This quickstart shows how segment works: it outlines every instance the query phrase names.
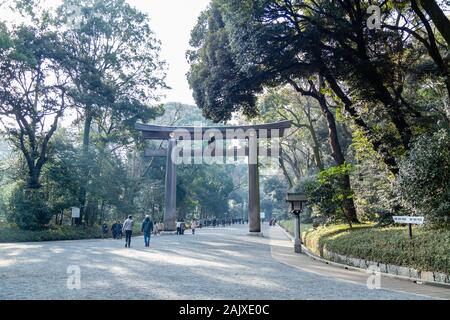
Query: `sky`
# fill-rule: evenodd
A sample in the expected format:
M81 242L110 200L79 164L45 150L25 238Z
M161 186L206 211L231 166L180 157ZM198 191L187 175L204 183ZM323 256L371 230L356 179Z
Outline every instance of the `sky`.
M166 97L162 102L180 102L188 104L195 104L185 76L189 69L185 56L186 51L189 47L190 32L195 25L199 15L207 6L210 0L128 0L129 3L149 15L150 19L150 25L156 36L162 43L162 48L161 57L168 63L167 84L173 89L165 92Z
M131 5L148 14L150 19L150 25L156 37L162 42L161 49L161 57L168 65L166 83L172 89L162 92L165 96L160 102L179 102L187 104L195 104L191 91L187 82L186 75L189 69L185 56L186 51L189 47L190 32L195 25L199 15L209 4L210 0L126 0ZM2 8L0 11L0 20L8 20L12 17L10 13ZM59 0L45 0L48 5L53 6L61 1Z

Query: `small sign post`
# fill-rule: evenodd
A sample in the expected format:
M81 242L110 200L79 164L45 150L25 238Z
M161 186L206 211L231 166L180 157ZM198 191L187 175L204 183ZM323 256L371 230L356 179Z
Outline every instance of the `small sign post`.
M412 225L414 224L418 225L422 225L424 221L424 217L422 216L393 216L393 219L395 223L404 224L408 224L409 234L409 238L412 239Z
M73 224L74 219L79 219L80 217L80 208L76 207L72 207L71 210L72 210L71 214L72 220L72 226Z

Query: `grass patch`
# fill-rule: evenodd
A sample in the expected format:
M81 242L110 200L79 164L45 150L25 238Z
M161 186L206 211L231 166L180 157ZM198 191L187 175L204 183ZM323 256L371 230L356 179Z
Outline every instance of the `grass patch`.
M281 226L288 232L292 235L294 235L294 220L284 220L277 222L280 226ZM301 232L303 233L307 231L312 228L312 224L307 224L301 223Z
M330 251L347 256L385 263L414 268L419 270L450 273L450 229L429 229L421 227L413 227L413 239L409 240L407 227L403 226L399 227L395 227L377 228L372 225L363 225L356 225L351 229L346 225L335 225L317 228L316 230L310 230L303 234L303 240L305 245L317 254L322 255L324 247Z
M21 242L57 241L58 240L74 240L91 239L112 238L111 232L105 235L102 232L100 226L87 227L85 228L73 226L55 226L47 230L33 231L22 230L16 227L4 224L4 225L0 226L0 243ZM135 222L133 229L133 235L140 235L141 223Z

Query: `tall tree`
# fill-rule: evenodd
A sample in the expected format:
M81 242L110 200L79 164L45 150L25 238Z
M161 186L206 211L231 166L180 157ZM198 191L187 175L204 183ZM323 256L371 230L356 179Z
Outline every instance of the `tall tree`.
M193 30L191 43L195 49L188 54L192 66L189 78L197 103L212 119L221 120L229 118L231 113L239 109L250 115L256 113L255 95L261 93L264 87L288 83L298 83L318 74L325 80L327 96L335 100L336 104L344 109L372 145L386 165L394 174L398 173L398 159L403 156L415 134L427 128L426 117L414 100L408 98L409 92L420 89L420 84L408 81L410 76L417 73L417 64L424 55L419 49L411 53L410 47L417 45L416 39L406 37L398 30L371 30L365 25L369 16L366 11L370 1L259 1L215 0L200 18L197 27ZM389 5L386 1L383 5L383 24L389 24L402 14L401 7ZM437 74L441 80L442 72L435 68L421 75L431 80Z
M129 137L134 134L133 126L138 121L146 122L158 114L157 109L151 107L151 103L156 101L158 97L157 89L164 87L163 63L159 59L159 42L154 38L146 15L133 8L123 0L66 0L58 10L58 24L64 33L67 55L66 68L74 84L74 89L70 92L84 120L83 145L84 172L80 190L79 199L82 210L86 205L87 186L90 174L89 165L89 152L91 139L92 125L95 123L107 141L130 143Z
M41 27L19 26L10 31L4 26L0 26L2 42L0 46L0 112L3 128L10 138L13 144L22 154L28 168L27 183L29 188L38 189L41 185L40 179L41 173L48 159L48 154L52 137L67 106L67 77L61 70L62 53L60 39L56 33L51 32L44 23Z
M298 98L300 94L315 102L315 106L320 109L322 115L325 120L324 125L327 129L329 152L336 165L339 166L345 165L346 162L343 147L342 149L335 117L329 106L329 102L322 93L323 83L319 77L317 85L313 80L309 80L305 86L301 86L294 82L293 87L298 91L291 95L291 99ZM310 133L312 140L312 148L318 171L323 171L325 168L322 162L320 154L320 147L316 131L312 122L311 117L310 110L312 102L304 98L299 103L297 109L292 109L288 107L281 101L281 105L277 104L273 106L277 113L292 120L295 127L300 128L307 128ZM344 203L345 215L353 222L357 222L356 210L352 198L347 198ZM352 194L349 174L342 174L342 180L341 178L342 188L346 194ZM301 163L297 161L292 161L286 151L280 156L293 166L294 172L300 170ZM288 149L295 145L295 141L288 141ZM307 123L303 123L302 118L306 118ZM302 117L301 113L305 113L306 117ZM282 110L290 110L286 113ZM296 139L300 138L296 135ZM310 160L306 159L303 162Z

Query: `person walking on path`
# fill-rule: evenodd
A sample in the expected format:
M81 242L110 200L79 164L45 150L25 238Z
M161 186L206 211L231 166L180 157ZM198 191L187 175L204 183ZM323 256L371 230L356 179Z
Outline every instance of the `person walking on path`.
M153 231L153 223L150 218L147 214L142 224L141 230L144 234L144 241L145 247L149 247L150 245L151 232Z
M105 223L102 224L102 229L101 227L102 231L103 237L106 237L108 233L109 229L107 224Z
M126 236L125 243L125 247L126 247L130 248L132 232L134 222L131 215L124 221L122 231L124 231Z
M197 223L195 219L194 218L191 222L191 226L192 234L195 234L195 230L197 227Z
M119 221L117 221L117 238L121 240L123 236L123 232L122 227L123 229L123 224Z
M154 224L154 235L157 236L155 235L160 235L161 231L165 230L164 229L164 227L163 223L159 222L159 223Z
M112 233L113 239L117 239L118 235L118 229L117 231L118 223L116 222L114 222L111 227L111 231Z

